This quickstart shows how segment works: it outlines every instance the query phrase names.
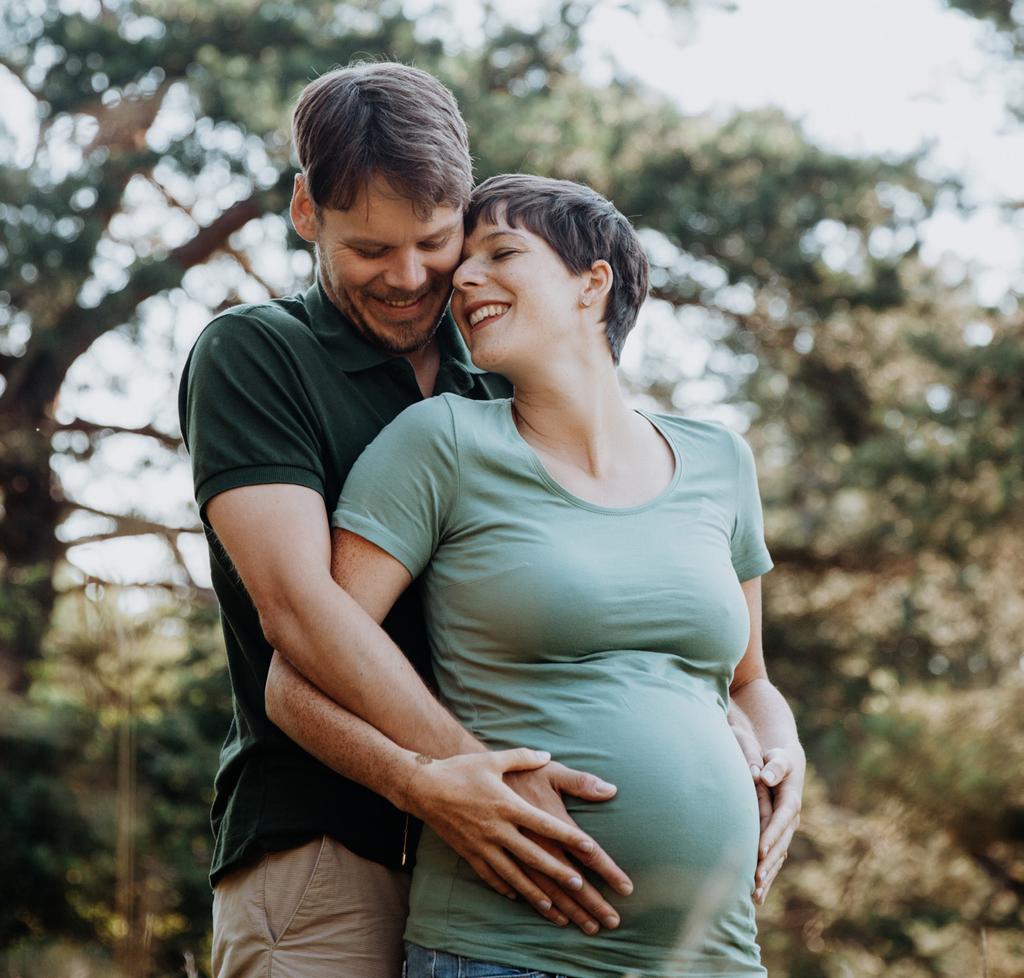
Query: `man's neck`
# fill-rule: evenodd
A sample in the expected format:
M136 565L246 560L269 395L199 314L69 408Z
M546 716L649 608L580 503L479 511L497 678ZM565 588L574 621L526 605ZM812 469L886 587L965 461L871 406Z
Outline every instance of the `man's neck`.
M440 364L440 347L436 335L428 344L419 350L405 355L405 357L413 368L420 391L425 398L433 395Z

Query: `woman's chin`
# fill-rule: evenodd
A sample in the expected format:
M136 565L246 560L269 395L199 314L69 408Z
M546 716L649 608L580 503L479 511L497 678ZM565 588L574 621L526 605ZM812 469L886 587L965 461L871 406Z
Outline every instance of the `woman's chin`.
M470 347L471 358L475 366L481 369L496 373L502 373L501 367L507 358L502 356L502 352L482 343L478 343Z

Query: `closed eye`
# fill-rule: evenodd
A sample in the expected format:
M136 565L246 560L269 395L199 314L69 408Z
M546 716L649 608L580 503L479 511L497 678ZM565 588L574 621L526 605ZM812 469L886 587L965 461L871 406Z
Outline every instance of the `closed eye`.
M515 249L502 249L495 252L493 256L494 260L501 260L505 258L518 253Z
M425 251L437 251L445 247L451 239L449 235L439 240L424 241L418 246Z

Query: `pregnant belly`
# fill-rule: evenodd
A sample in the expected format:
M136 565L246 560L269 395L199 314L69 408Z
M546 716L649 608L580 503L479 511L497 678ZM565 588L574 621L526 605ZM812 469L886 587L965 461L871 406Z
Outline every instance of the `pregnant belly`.
M535 966L594 960L595 972L641 964L653 974L674 974L669 961L686 960L682 975L703 967L713 974L760 974L751 901L759 828L756 798L750 773L718 701L709 688L690 681L623 683L619 674L613 684L577 682L552 704L549 688L544 711L528 706L526 697L517 709L477 717L477 731L495 747L523 745L550 750L556 760L603 777L619 788L613 800L594 804L566 798L570 814L632 878L636 888L629 899L604 891L623 919L620 928L589 939L572 928L556 930L523 905L495 898L465 865L452 866L442 844L427 832L419 863L435 885L447 873L457 875L445 913L449 936L474 928L510 943L506 958ZM413 919L427 909L418 865L413 896Z
M752 890L759 831L756 797L750 772L719 704L708 696L681 695L677 689L649 690L634 709L602 711L597 707L548 726L542 746L568 766L599 775L617 786L617 796L604 803L588 803L567 797L567 809L580 827L593 836L634 881L635 893L623 918L655 915L644 924L657 930L659 941L678 931L690 913L710 914L725 895Z

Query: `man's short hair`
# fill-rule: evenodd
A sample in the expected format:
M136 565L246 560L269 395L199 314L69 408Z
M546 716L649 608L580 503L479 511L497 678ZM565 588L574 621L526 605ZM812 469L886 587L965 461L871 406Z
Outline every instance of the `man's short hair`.
M307 85L300 95L293 114L293 141L308 192L316 208L349 210L362 190L375 178L383 178L393 191L412 202L418 216L426 219L438 204L465 209L472 186L472 169L466 127L452 93L432 75L419 69L395 62L357 62L328 72Z
M649 276L648 260L635 231L627 218L607 199L589 187L574 182L523 174L506 174L488 178L473 191L465 221L468 236L480 221L495 222L501 215L510 226L522 227L544 239L573 274L584 274L596 260L606 260L614 273L604 312L605 331L614 362L618 363L624 341L635 324L639 310L647 295Z

